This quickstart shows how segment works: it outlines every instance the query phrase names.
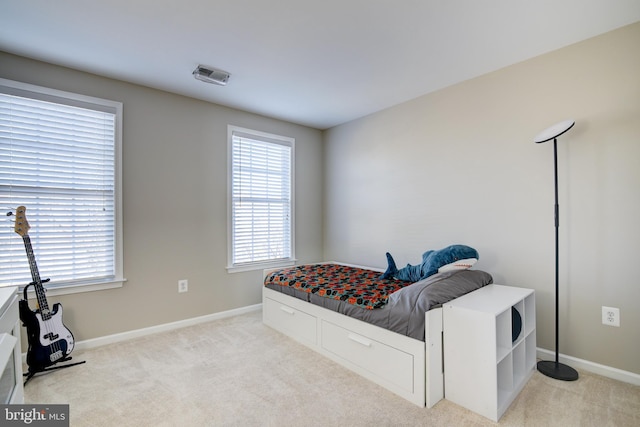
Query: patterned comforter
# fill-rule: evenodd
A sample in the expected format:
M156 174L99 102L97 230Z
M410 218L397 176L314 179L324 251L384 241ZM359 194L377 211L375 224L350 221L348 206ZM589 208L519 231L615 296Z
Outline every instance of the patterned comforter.
M265 279L265 285L277 285L294 288L300 291L335 300L343 301L356 306L369 310L383 307L388 301L388 296L412 283L391 279L379 279L380 272L348 266L335 264L314 264L312 265L304 265L278 270L270 273Z
M491 275L481 270L454 270L436 274L413 284L394 280L379 280L380 271L367 270L336 264L316 264L297 266L271 272L265 277L264 287L322 307L421 341L425 341L425 312L438 307L451 300L493 282Z

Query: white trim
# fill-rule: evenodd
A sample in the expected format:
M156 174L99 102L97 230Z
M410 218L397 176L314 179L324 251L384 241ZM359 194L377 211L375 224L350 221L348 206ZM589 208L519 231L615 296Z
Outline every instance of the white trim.
M632 372L622 370L608 366L570 356L559 354L559 362L566 364L574 368L581 369L596 374L612 379L640 386L640 375ZM544 360L555 360L555 352L537 347L537 357Z
M209 322L261 310L262 304L253 305L174 322L154 326L96 338L82 341L75 342L75 350L85 350L153 334L177 329L198 324ZM566 355L560 354L559 361L570 365L573 367L580 369L609 378L632 384L640 387L640 375L632 372L622 370ZM554 358L555 352L537 347L537 357L546 360L550 360ZM26 353L22 353L23 362L26 363Z
M6 88L7 93L16 94L40 99L44 96L46 100L67 105L78 106L85 108L90 108L105 112L110 112L120 116L121 121L121 114L117 114L122 108L122 102L71 92L64 91L8 79L0 78L0 86ZM52 97L57 99L51 100Z
M121 287L126 280L124 276L123 236L122 165L123 135L123 102L54 89L23 82L0 78L0 92L67 105L107 112L115 115L114 146L114 240L114 260L115 266L113 279L106 281L89 281L83 284L65 283L47 289L48 295L52 296L108 289Z
M253 305L216 313L154 326L96 338L87 340L79 341L75 343L75 350L85 350L132 339L154 334L156 333L169 331L185 327L231 317L255 311L260 311L262 304Z
M273 134L228 124L227 127L227 266L226 268L228 273L232 273L263 269L273 267L289 266L294 265L296 261L295 242L295 193L295 138L286 136ZM291 151L290 158L290 190L291 194L290 199L290 258L278 260L270 260L240 264L233 264L233 246L232 204L233 188L232 190L233 160L232 154L233 146L233 139L234 135L238 135L242 137L251 138L290 147Z
M275 269L294 266L297 260L295 259L288 259L281 261L272 261L258 262L250 263L243 265L230 266L226 267L228 273L233 273L249 271L258 270L265 270L265 268L274 270Z
M127 279L123 279L121 280L113 280L102 282L95 282L75 284L63 285L52 287L45 287L46 294L48 297L55 296L96 291L118 288L122 288ZM27 290L27 295L29 299L35 299L36 295L34 290L31 288ZM22 289L20 293L22 296Z

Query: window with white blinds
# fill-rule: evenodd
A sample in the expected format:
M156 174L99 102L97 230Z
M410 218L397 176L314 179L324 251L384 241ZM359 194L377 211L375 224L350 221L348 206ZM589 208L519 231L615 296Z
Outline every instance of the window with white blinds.
M294 258L293 231L293 165L294 139L230 126L229 130L230 150L230 189L229 214L230 220L229 269L238 271L276 265L292 264Z
M26 218L30 226L28 233L41 278L50 278L47 288L122 281L121 240L119 230L119 167L121 104L114 102L67 93L0 79L0 205L5 212L14 212L18 206L26 206ZM0 286L15 285L24 286L33 280L22 237L14 232L14 225L6 221L0 229Z

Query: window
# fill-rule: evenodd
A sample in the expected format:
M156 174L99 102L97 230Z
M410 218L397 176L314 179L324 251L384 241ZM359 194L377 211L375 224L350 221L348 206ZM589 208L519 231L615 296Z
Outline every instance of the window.
M121 286L122 276L120 173L120 157L122 105L118 103L0 79L0 206L4 213L14 211L19 206L25 206L27 220L31 228L28 232L41 278L51 278L47 288L66 288L65 293ZM0 286L15 285L24 286L33 280L22 239L6 221L0 230Z
M241 271L263 268L268 266L290 265L294 262L293 215L293 173L294 139L230 126L228 130L229 146L229 246L228 267L229 271Z

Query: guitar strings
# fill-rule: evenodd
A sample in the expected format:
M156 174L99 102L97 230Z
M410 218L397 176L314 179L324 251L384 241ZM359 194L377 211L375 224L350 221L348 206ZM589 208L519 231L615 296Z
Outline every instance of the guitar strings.
M50 327L49 318L50 310L49 310L47 301L42 298L44 297L36 288L36 294L37 302L46 332L50 339L54 335L49 335L53 332ZM28 236L23 236L29 257L31 273L36 287L39 283L42 286L33 251L30 239Z
M31 274L35 284L34 287L39 284L42 288L42 293L36 288L36 297L38 306L46 334L43 336L48 337L48 341L53 341L50 347L53 351L49 354L50 362L54 362L61 358L60 355L65 356L61 349L60 340L55 339L54 329L51 321L52 317L51 311L48 306L48 303L44 294L44 287L41 281L29 235L26 234L22 236L24 241L26 250L28 255ZM56 356L55 360L51 360L53 355Z

